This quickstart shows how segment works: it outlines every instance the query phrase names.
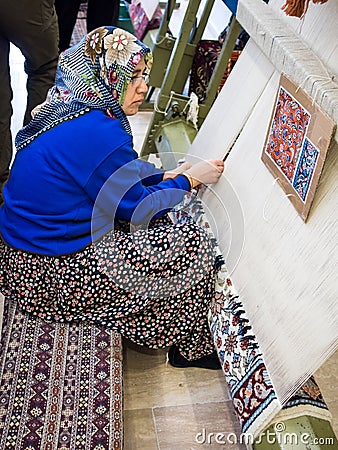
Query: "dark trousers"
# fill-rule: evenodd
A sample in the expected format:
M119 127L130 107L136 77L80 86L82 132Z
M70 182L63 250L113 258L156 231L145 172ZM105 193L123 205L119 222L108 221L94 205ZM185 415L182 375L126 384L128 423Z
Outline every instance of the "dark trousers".
M106 25L112 25L116 26L119 16L119 8L120 0L88 0L87 11L87 33L98 27ZM76 21L78 12L80 6L81 0L55 0L55 6L58 18L60 39L59 48L60 46L60 51L67 49L70 45L71 38Z
M12 156L12 139L10 130L12 111L11 101L13 95L11 85L9 62L9 56L10 42L20 49L25 58L25 71L27 75L27 102L24 120L24 124L27 124L31 117L30 113L33 108L45 100L48 89L54 84L58 55L58 27L53 0L0 0L0 193L9 173L9 168Z

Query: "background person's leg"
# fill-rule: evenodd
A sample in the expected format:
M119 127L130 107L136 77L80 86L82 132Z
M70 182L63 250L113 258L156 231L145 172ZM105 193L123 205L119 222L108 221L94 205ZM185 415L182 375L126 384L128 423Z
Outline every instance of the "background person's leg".
M25 71L27 74L27 105L24 120L25 125L31 120L31 112L33 108L44 101L50 87L54 84L56 68L58 59L58 25L53 0L43 1L39 0L35 0L30 3L30 10L27 14L26 19L22 21L20 31L12 31L13 37L12 41L21 51L25 58Z
M1 99L0 104L0 205L2 202L2 193L1 195L2 188L8 177L9 173L9 167L12 156L12 141L10 127L11 123L12 109L11 103L12 97L12 91L10 83L9 60L9 41L0 36L0 99Z
M119 0L88 0L87 19L87 31L89 32L98 27L108 25L112 25L116 26L119 16L119 7L120 3Z
M76 21L81 1L82 0L55 0L55 7L58 19L59 33L59 48L60 52L68 48L69 48L71 40L72 35Z

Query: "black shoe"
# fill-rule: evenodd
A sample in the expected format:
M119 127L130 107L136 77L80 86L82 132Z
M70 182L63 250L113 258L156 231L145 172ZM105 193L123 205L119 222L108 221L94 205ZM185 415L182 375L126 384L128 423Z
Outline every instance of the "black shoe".
M212 370L221 370L221 364L218 357L217 352L215 351L208 355L194 360L189 360L184 357L179 351L178 347L174 343L170 348L168 354L168 361L173 367L180 368L195 367L204 368Z

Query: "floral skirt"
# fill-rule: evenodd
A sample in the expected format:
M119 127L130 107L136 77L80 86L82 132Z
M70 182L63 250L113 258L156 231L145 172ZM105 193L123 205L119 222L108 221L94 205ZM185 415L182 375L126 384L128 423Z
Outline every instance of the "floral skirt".
M45 256L12 248L0 240L0 289L3 294L16 299L21 309L48 321L87 321L116 330L135 343L152 348L166 347L176 343L185 357L195 359L212 352L214 348L207 320L208 309L215 296L215 257L213 248L205 231L192 222L174 224L165 217L152 222L147 230L140 229L132 232L123 224L87 247L73 254L57 256Z

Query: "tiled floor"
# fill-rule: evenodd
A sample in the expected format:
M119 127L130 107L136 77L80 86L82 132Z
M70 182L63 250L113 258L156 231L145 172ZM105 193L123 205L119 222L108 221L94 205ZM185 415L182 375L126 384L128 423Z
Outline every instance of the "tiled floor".
M125 348L124 377L125 441L125 450L196 450L204 448L210 450L224 447L210 439L210 443L205 441L203 433L230 432L239 433L239 425L236 419L222 373L200 369L176 369L166 364L166 351L149 351L127 344ZM336 434L338 435L338 351L315 373L320 387L333 415L333 423ZM21 126L25 106L25 77L23 73L23 61L20 53L14 46L11 51L11 63L14 98L13 102L14 112L12 125L13 137ZM131 120L134 135L135 149L140 150L151 112L142 112ZM231 445L232 450L245 449L244 445ZM1 307L3 303L0 298L0 319L2 314Z
M128 343L125 347L124 378L125 442L125 450L187 450L193 448L218 448L209 444L204 445L200 443L203 439L203 430L208 432L240 433L239 424L235 416L231 401L221 372L194 368L186 369L176 369L166 363L166 354L165 350L151 351L137 348ZM238 450L246 447L233 446L233 450Z

